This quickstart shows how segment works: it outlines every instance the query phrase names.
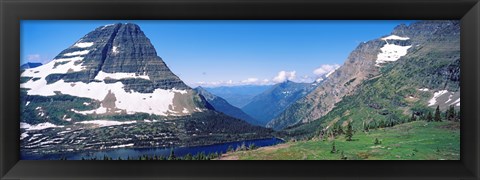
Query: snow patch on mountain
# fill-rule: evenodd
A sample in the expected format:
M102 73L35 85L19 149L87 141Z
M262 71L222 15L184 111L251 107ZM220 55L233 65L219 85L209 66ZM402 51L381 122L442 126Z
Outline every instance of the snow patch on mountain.
M113 54L117 54L119 51L118 52L118 47L117 46L113 46L112 48L112 52Z
M328 77L335 72L335 70L338 69L337 67L336 69L334 70L331 71L324 76L327 77Z
M78 111L74 109L70 110L78 114L86 115L91 114L102 114L107 113L107 108L103 107L99 107L99 108L93 110L79 111Z
M382 38L382 40L407 40L411 38L407 37L402 37L395 35L392 35Z
M101 29L102 30L110 26L113 26L115 24L106 24L108 25L104 25Z
M89 53L91 51L89 50L83 50L81 51L77 51L69 53L66 53L62 55L64 56L76 56L85 55Z
M67 58L55 59L44 65L29 69L24 71L21 75L22 77L26 77L41 78L40 80L35 81L31 80L24 84L31 83L39 85L40 85L44 83L46 84L46 82L45 77L49 75L50 74L64 74L70 72L76 72L84 70L86 68L79 63L83 60L83 57L70 57L72 58Z
M454 93L452 92L451 92L448 99L445 103L447 103L451 101L452 99L452 97Z
M20 139L21 140L22 140L27 137L29 136L29 134L25 132L21 134Z
M20 124L20 128L22 129L26 129L28 131L37 130L41 130L49 128L60 128L65 126L58 126L49 122L41 123L35 125L31 125L27 123L21 122Z
M424 91L425 92L430 90L427 88L422 88L418 90L420 91Z
M112 83L107 84L103 82L92 82L88 83L78 82L67 83L62 80L47 85L45 80L30 81L21 85L22 88L30 88L27 91L28 95L52 96L58 93L87 98L103 101L106 97L109 91L115 96L116 100L114 103L116 108L120 110L126 110L127 114L132 114L138 112L161 115L167 115L170 105L172 105L175 94L180 95L188 94L186 90L181 90L171 89L167 90L161 89L156 89L151 93L147 93L133 92L133 90L127 93L124 89L124 85L120 82ZM81 114L106 113L105 109L99 107L99 109L87 111L76 112Z
M460 98L456 100L452 103L449 104L451 105L455 105L456 103L456 106L460 106Z
M390 44L387 40L407 40L410 38L406 37L402 37L394 35L392 35L381 39L387 43L381 48L380 47L381 52L377 55L377 58L375 66L380 67L380 64L388 62L391 62L396 61L407 54L407 50L413 46L402 46L394 44Z
M132 124L138 122L136 121L122 121L104 120L92 120L88 121L77 122L74 124L93 124L94 126L103 127L110 126L114 126L128 124Z
M83 48L87 48L93 46L94 43L92 42L79 42L74 45L76 47Z
M112 146L109 148L121 148L134 146L134 144L132 143L128 144L125 144Z
M97 80L105 80L106 78L115 79L119 79L136 78L140 78L148 80L150 80L149 76L147 75L138 75L135 73L108 73L101 71L99 71L99 72L94 79Z
M436 104L437 100L437 98L438 98L444 94L448 93L448 90L440 90L442 91L435 92L433 97L429 101L428 100L429 104L428 106L432 106Z

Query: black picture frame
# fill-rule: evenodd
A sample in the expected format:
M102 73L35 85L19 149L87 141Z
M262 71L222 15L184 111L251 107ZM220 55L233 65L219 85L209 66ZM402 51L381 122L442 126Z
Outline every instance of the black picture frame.
M478 0L392 0L388 1L376 0L213 0L119 0L113 1L101 0L0 0L1 31L0 70L0 179L322 179L479 179L479 143L480 63L480 4ZM107 19L138 20L161 19L212 19L233 20L258 19L269 20L344 19L352 20L369 19L461 19L461 97L462 101L461 112L461 160L457 161L35 161L19 160L19 79L20 41L20 20L34 20L61 19L68 20Z

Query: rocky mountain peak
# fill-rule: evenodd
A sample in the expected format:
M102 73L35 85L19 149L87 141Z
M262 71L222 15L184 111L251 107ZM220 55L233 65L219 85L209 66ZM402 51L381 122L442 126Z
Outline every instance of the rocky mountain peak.
M117 23L96 28L95 30L87 34L70 47L64 50L52 60L54 69L64 69L64 70L49 74L46 78L48 84L54 83L60 80L67 82L82 82L87 83L101 81L108 83L120 82L125 85L125 90L128 91L132 90L137 92L150 93L157 89L177 89L182 90L191 88L186 85L174 74L170 70L162 59L158 57L155 48L138 25L130 23Z
M29 95L51 96L64 94L74 96L89 98L99 102L103 106L91 112L78 112L85 114L102 114L109 109L119 113L133 114L138 112L162 115L186 115L196 112L201 112L206 108L204 100L200 97L167 67L165 63L157 54L155 48L138 25L129 23L118 23L99 27L87 34L71 46L64 50L51 61L44 65L26 70L21 75L23 79L28 80L21 84L21 88L26 89ZM111 95L116 97L114 101L110 103ZM106 106L109 104L115 104L115 106Z
M392 32L393 35L403 36L410 37L414 43L418 44L424 41L441 40L444 38L448 38L459 39L455 37L460 35L460 27L459 25L460 21L454 20L428 20L426 21L420 21L414 22L409 25L402 24L394 28Z

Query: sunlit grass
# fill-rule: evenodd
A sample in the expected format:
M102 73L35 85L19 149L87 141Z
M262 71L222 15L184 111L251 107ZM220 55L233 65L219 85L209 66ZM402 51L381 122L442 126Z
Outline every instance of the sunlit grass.
M417 121L398 125L389 128L373 130L369 132L356 132L353 137L353 141L346 141L344 136L339 136L334 140L314 140L294 142L288 142L282 145L276 145L279 147L261 148L256 150L231 153L227 156L235 156L242 160L278 160L282 159L289 160L340 160L342 156L342 150L345 157L349 160L460 160L460 131L458 122L433 122ZM331 153L333 141L335 144L337 152ZM382 143L375 145L375 137Z

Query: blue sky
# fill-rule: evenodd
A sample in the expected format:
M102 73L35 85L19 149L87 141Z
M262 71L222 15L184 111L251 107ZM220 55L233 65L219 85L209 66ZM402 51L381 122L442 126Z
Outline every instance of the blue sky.
M47 62L89 32L100 26L120 22L129 22L138 24L153 44L159 56L164 60L171 70L190 86L195 87L199 85L208 86L254 84L270 84L288 79L299 82L313 81L323 73L342 64L359 43L390 34L394 27L400 24L408 24L414 21L277 21L187 21L183 20L141 21L104 20L86 21L63 21L21 20L21 63L30 62Z

